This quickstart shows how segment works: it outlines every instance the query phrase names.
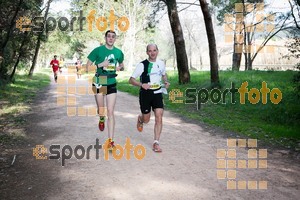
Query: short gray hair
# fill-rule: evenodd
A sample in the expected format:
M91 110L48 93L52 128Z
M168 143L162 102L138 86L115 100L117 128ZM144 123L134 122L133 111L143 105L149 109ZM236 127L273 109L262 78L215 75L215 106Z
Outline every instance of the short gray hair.
M148 47L151 46L155 46L158 51L158 48L156 44L152 43L150 44L148 44L146 48L146 51L148 51Z

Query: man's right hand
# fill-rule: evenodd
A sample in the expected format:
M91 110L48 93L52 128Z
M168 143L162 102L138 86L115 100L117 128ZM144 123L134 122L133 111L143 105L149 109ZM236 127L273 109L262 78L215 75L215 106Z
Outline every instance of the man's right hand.
M106 60L99 64L98 65L99 67L103 67L104 70L106 70L106 69L109 64L109 62L107 58Z
M141 87L146 90L150 89L151 86L149 85L151 84L143 83Z

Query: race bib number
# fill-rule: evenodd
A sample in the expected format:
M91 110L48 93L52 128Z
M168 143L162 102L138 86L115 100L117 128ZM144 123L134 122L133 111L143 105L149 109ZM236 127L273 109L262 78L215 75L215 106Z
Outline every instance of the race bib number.
M150 89L156 89L160 88L160 85L158 84L152 84L151 86L150 84Z
M111 65L107 66L106 70L109 71L114 71L115 70L115 66L114 65Z

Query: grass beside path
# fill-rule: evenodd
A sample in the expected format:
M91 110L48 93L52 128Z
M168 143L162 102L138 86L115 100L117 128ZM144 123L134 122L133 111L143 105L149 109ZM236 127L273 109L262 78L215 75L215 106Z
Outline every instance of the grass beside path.
M248 92L253 88L261 89L263 80L267 83L267 87L271 90L277 87L282 93L282 99L280 103L276 105L271 102L269 93L267 97L267 104L262 104L261 95L260 100L257 104L253 104L248 101L248 96L246 93L246 104L240 104L240 93L235 93L236 103L232 105L230 93L225 96L225 104L222 104L222 99L216 105L209 100L198 109L196 104L174 103L169 99L169 95L164 95L164 101L166 109L177 113L185 117L203 122L211 125L220 127L226 130L232 131L247 137L260 139L271 144L282 146L299 151L300 149L300 113L299 94L297 94L293 81L293 76L299 72L287 71L243 71L239 72L225 71L219 71L221 86L221 93L227 88L231 89L231 83L235 83L235 88L240 88L241 84L246 81L248 82ZM168 91L172 91L172 89L179 89L183 94L183 98L177 97L177 99L185 101L185 90L188 88L196 88L198 92L202 88L206 88L210 92L210 72L201 72L191 71L191 83L186 85L178 85L177 72L168 72L168 74L171 85ZM119 74L118 89L137 96L139 89L128 84L128 80L131 74L127 72ZM192 93L195 95L198 93Z
M28 78L28 74L17 74L15 77L15 82L10 84L5 85L0 87L0 144L4 144L9 143L16 139L20 139L26 137L22 129L22 125L26 124L26 120L20 115L29 110L31 104L35 97L38 91L46 86L50 84L49 70L45 69L46 70L41 70L35 73L32 78Z

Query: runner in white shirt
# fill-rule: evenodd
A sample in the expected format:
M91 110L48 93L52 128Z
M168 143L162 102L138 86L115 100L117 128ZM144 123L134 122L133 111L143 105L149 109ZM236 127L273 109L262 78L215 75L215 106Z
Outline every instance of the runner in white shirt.
M162 81L166 88L168 88L170 84L167 80L167 76L165 70L165 65L162 61L157 59L158 49L156 44L148 44L146 50L146 52L149 57L145 60L138 64L129 81L130 84L140 87L139 101L140 105L141 113L138 117L137 123L137 127L138 131L142 132L143 128L143 123L148 123L150 119L151 113L151 107L154 112L155 116L154 136L153 151L158 152L162 152L162 151L159 145L159 141L162 129L162 119L164 106L163 105L162 89L161 88ZM140 80L137 81L138 76Z

